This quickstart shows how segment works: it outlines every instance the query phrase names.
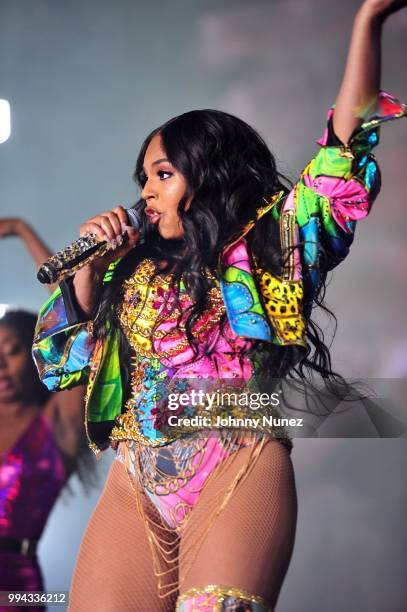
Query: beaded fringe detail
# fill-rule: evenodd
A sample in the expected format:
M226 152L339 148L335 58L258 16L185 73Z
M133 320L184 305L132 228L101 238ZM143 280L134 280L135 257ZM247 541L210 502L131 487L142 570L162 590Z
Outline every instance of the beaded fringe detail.
M217 495L210 499L208 510L202 527L189 544L187 549L183 546L183 577L187 575L197 552L215 519L224 508L236 489L250 473L263 447L271 437L263 433L251 431L222 430L223 433L203 431L176 441L165 447L158 448L142 446L138 441L120 441L117 451L117 457L125 466L135 495L138 513L145 525L152 553L154 572L158 580L158 594L162 599L179 591L179 579L172 579L179 574L179 564L180 558L178 552L183 532L193 510L193 506L183 503L174 507L172 512L162 512L159 496L174 493L181 488L192 495L199 494L208 483L222 474L234 461L240 448L249 447L250 451L246 461L221 496ZM204 457L206 445L214 436L218 436L224 450L220 456L220 461L197 489L194 477L198 473ZM176 467L176 474L168 470L168 456L163 455L163 449L172 455L172 465ZM157 510L152 517L151 507L154 499L159 501L154 505ZM192 490L187 487L192 482Z

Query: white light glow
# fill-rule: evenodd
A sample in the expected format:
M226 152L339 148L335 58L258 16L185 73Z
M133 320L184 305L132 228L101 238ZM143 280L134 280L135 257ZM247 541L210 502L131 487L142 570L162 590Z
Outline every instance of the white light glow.
M0 319L4 316L9 308L9 305L7 304L0 304Z
M0 144L6 142L10 136L11 132L11 120L10 105L8 101L4 99L0 99Z

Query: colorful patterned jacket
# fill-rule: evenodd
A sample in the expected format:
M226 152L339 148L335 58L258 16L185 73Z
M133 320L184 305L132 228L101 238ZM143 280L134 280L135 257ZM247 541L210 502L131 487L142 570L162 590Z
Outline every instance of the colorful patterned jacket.
M385 92L379 92L378 114L370 118L354 131L347 146L338 140L332 129L333 106L328 113L328 123L323 137L316 142L322 147L302 172L297 182L286 197L283 192L275 194L267 205L259 209L257 219L269 213L279 223L282 248L290 248L291 255L282 277L277 277L264 270L253 269L246 238L257 220L252 221L224 250L220 262L220 285L230 327L237 336L263 340L280 345L297 345L306 348L306 323L310 315L321 272L319 261L321 249L327 254L325 269L332 269L346 257L354 237L356 222L367 216L380 188L380 172L371 150L379 143L379 127L381 123L407 115L407 107ZM123 394L120 369L118 333L111 329L104 341L92 337L92 322L81 320L76 314L69 294L60 287L41 308L35 334L33 354L41 379L51 391L56 391L87 383L85 424L91 448L97 454L108 446L108 436L116 418L121 413ZM114 263L103 280L108 283L114 274ZM296 249L291 248L302 243L306 246Z

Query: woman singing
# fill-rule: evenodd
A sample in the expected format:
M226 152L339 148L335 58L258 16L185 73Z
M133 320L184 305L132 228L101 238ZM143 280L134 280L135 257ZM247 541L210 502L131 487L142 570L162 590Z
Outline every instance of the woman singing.
M327 273L347 257L357 221L367 216L380 187L379 171L371 151L378 142L380 123L406 115L407 108L379 88L381 28L386 18L407 2L365 0L356 15L344 79L317 152L293 187L277 170L274 157L256 131L241 120L227 113L211 110L191 111L170 120L147 136L138 157L135 178L141 189L141 198L135 206L143 221L140 231L130 227L125 210L120 206L91 218L81 226L81 235L91 233L112 245L108 253L78 270L73 279L64 280L40 313L33 353L42 379L51 391L86 383L86 422L90 443L96 454L112 445L117 454L102 495L83 538L72 583L69 608L73 611L91 609L107 611L274 610L292 554L297 516L296 488L290 456L292 442L281 427L215 427L217 417L243 419L251 412L237 401L227 406L214 399L219 389L249 394L260 389L266 379L280 379L296 373L303 380L315 373L334 381L329 352L311 318L313 306L322 305Z

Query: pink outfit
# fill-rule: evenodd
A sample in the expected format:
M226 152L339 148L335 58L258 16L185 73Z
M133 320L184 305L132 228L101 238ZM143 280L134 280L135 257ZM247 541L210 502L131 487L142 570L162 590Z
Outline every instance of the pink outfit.
M67 481L67 477L60 451L55 442L54 437L46 419L40 412L34 419L8 452L0 454L0 537L11 537L20 540L24 539L35 540L40 539L50 512L61 490ZM36 556L7 552L0 552L0 590L43 591L43 581L39 564ZM33 606L30 611L44 610L44 606ZM0 611L10 610L9 607L0 606Z
M119 444L117 451L117 459L124 464L132 478L140 483L144 491L153 503L168 526L180 532L188 515L196 504L206 481L215 468L235 451L241 448L253 443L253 434L246 440L240 436L236 440L236 444L231 446L229 438L227 445L223 444L220 430L212 430L205 437L202 433L175 441L169 446L156 448L139 446L136 442L124 441ZM161 485L157 480L158 472L166 476ZM174 478L168 487L168 478L171 474Z

